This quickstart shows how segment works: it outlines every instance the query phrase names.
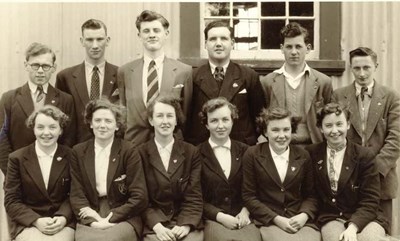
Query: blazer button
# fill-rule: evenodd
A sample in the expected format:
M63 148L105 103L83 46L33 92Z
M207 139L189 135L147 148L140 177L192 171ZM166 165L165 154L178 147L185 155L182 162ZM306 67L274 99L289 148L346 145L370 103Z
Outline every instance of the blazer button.
M224 200L225 202L229 202L229 197L225 197Z
M283 188L281 188L281 192L284 192L286 190Z
M334 198L332 198L332 202L335 203L336 201L336 199Z
M284 208L284 212L287 212L287 208Z
M343 213L341 212L338 214L341 216L343 216Z
M171 214L173 214L173 210L172 209L168 212Z

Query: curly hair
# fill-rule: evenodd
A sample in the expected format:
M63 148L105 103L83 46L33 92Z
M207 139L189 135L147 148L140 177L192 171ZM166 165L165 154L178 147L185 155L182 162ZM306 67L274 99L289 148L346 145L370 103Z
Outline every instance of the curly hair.
M65 128L69 122L69 117L57 107L50 105L44 105L43 107L31 113L31 115L27 118L26 122L26 126L29 128L33 129L35 125L36 119L39 113L49 117L50 117L59 123L61 129Z
M148 10L144 10L137 18L135 23L136 27L140 32L141 28L141 23L144 22L149 22L157 20L160 21L160 22L164 28L164 29L168 29L169 27L169 23L167 19L165 17L158 13L153 11Z
M300 25L299 23L295 22L290 22L290 23L283 27L280 32L281 40L282 43L284 43L285 38L293 38L302 35L304 38L304 42L307 44L311 44L311 41L308 30Z
M153 116L154 111L154 107L156 103L161 103L172 106L174 108L177 121L177 126L181 128L183 128L185 120L185 117L182 110L181 105L181 99L177 97L170 95L160 95L160 96L156 98L153 102L151 102L147 108L147 114L148 118L152 118Z
M342 113L344 114L347 121L351 120L350 119L350 116L351 114L348 108L348 107L342 105L338 103L332 102L327 104L317 111L316 115L317 119L317 124L316 122L317 127L322 128L322 124L323 120L326 116L330 114L335 113L336 116L338 116Z
M274 107L276 108L269 109L263 108L260 113L256 120L257 131L263 135L266 133L269 122L273 120L281 120L286 118L290 118L291 124L292 133L295 133L297 129L297 126L301 118L297 117L293 117L290 111L286 109L279 107Z
M231 116L232 120L238 119L239 118L238 111L237 107L231 103L224 97L216 97L218 98L211 99L206 102L202 107L201 113L200 111L198 115L201 119L202 124L207 125L208 118L208 114L213 112L218 109L223 107L226 106L230 109L231 113Z

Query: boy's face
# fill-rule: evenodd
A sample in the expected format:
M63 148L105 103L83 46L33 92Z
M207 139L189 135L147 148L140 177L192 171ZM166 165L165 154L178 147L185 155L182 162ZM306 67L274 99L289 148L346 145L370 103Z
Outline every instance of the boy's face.
M153 20L155 21L146 22L142 22L140 25L140 30L138 34L138 35L144 47L147 51L154 52L159 50L162 49L168 36L169 36L169 30L163 27L161 22L157 20Z
M311 49L311 45L305 43L303 35L301 35L291 38L285 38L283 44L281 44L281 50L284 55L286 64L292 67L294 67L303 66L305 62L305 58L308 53L309 53Z

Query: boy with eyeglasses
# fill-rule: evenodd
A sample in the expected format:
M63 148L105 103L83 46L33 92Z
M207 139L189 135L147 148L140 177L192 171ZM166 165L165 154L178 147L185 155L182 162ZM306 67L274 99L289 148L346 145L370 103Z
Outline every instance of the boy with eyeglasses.
M58 142L72 147L75 141L75 136L73 128L75 125L75 110L72 98L69 94L63 92L55 88L49 84L49 80L56 69L56 57L54 52L47 46L40 43L32 43L27 49L25 54L26 58L24 63L29 79L24 85L3 94L0 100L0 168L6 176L8 156L11 152L34 142L35 138L33 131L25 126L25 122L27 118L34 110L42 107L47 104L53 105L57 107L69 116L70 122L64 131ZM42 138L47 138L51 134L46 133Z

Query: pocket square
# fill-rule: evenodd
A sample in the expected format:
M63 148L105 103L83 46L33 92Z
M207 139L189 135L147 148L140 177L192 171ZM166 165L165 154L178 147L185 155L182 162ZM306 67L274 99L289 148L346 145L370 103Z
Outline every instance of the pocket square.
M118 96L119 94L119 89L115 89L115 91L113 92L111 96Z
M246 89L244 89L240 91L239 94L243 94L247 93Z
M185 86L182 84L178 84L173 87L174 89L177 88L182 88Z
M114 180L116 182L124 180L127 176L125 175L127 174L122 174L122 175Z

